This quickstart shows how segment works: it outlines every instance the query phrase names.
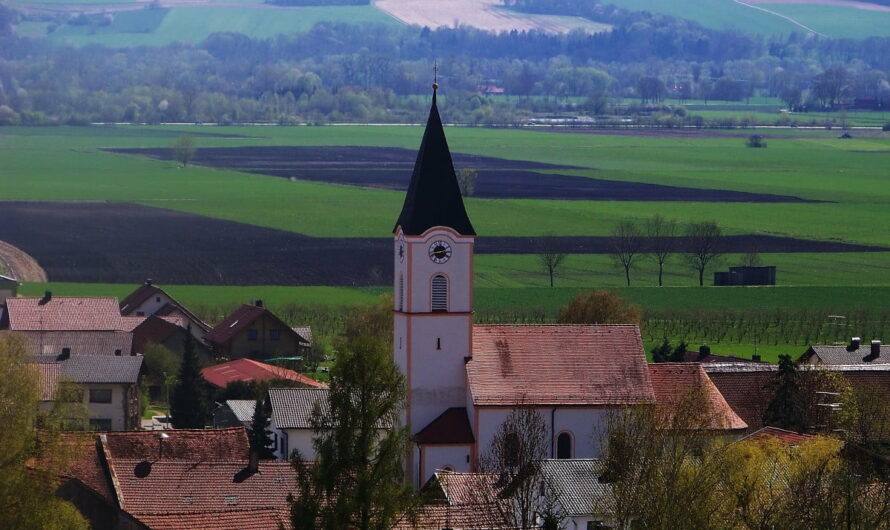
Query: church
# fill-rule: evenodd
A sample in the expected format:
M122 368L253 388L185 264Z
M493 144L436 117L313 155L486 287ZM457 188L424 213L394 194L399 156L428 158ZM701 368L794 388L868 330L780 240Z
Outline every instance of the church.
M415 441L407 466L419 487L437 470L474 471L475 462L486 452L496 431L515 407L533 407L545 419L550 439L550 458L594 458L600 456L599 439L607 412L616 408L655 402L655 396L638 327L634 325L473 325L474 242L477 236L464 205L436 102L437 85L433 85L431 108L404 204L393 231L394 295L393 355L407 382L407 403L404 415Z

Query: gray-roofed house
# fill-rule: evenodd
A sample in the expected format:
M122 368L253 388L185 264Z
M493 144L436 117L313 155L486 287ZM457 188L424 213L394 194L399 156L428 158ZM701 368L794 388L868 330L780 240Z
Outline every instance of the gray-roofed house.
M143 364L143 356L133 356L78 355L69 357L41 356L33 358L39 364L57 364L58 370L41 369L39 373L44 378L56 371L55 382L41 381L41 388L46 387L44 394L55 395L55 385L62 381L78 385L83 389L82 400L86 407L91 428L105 431L118 430L131 430L139 427L141 414L139 385Z
M614 527L614 504L611 485L600 481L600 477L605 473L605 461L600 459L546 459L541 461L540 476L542 483L542 491L548 491L566 519L564 528L593 528Z
M329 407L328 400L329 390L325 388L273 388L268 390L272 410L271 419L271 430L279 437L275 453L277 458L284 460L288 459L293 451L297 450L305 460L314 460L315 454L312 442L314 434L311 422L312 412L317 402L324 413Z
M256 400L235 399L237 400L227 400L216 408L213 413L213 424L217 427L243 427L248 428L252 422L256 404Z
M883 348L881 342L873 339L870 344L862 344L860 337L853 337L847 345L813 345L798 359L799 363L830 365L865 365L890 364L890 350Z

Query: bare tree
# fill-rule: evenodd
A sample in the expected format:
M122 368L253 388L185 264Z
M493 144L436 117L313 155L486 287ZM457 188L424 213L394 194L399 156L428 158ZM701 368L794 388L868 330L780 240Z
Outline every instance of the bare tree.
M554 277L557 271L567 256L567 253L561 252L558 248L556 240L553 236L545 236L542 238L541 251L539 255L540 262L548 274L550 282L550 288L554 287Z
M499 477L498 482L499 496L509 502L500 504L506 512L502 516L510 523L511 527L524 529L535 527L537 515L549 511L549 495L542 495L540 472L540 461L547 457L549 451L548 434L544 418L533 408L522 406L513 410L497 430L487 450L480 460L480 470L484 473L495 474Z
M676 221L666 219L659 214L656 214L645 221L645 230L650 246L650 251L649 256L658 266L658 285L663 286L663 273L664 265L674 248L677 225Z
M471 196L475 193L475 188L478 177L478 170L470 168L459 169L456 175L458 183L462 196L467 197Z
M723 236L721 228L713 220L704 222L692 223L687 225L685 229L687 258L692 268L698 272L700 286L704 285L704 271L711 262L721 256L723 252L722 248Z
M196 143L193 137L189 134L182 134L172 143L171 147L174 160L175 160L181 163L183 167L186 167L189 162L193 157L196 151Z
M627 286L631 286L630 273L631 269L636 265L636 259L642 251L643 240L642 229L632 220L626 219L619 222L615 227L610 239L615 259L625 272Z

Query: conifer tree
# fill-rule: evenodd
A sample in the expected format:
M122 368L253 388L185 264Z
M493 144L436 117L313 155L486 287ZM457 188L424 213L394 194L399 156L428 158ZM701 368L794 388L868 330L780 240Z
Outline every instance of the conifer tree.
M270 417L270 404L266 393L264 397L258 400L257 398L251 426L248 430L248 437L251 450L257 451L260 459L270 459L275 456L269 447L272 443L271 433L268 428Z
M209 404L200 370L198 357L194 345L194 339L189 328L185 340L183 358L180 368L178 381L174 389L170 405L172 425L177 429L192 428L201 428L205 427L209 414Z
M764 413L763 420L764 425L773 426L794 431L803 432L807 427L804 423L802 406L800 377L796 366L789 355L779 355L778 371L770 385L774 388L773 398L768 405Z
M653 358L653 362L656 363L668 362L671 355L671 346L667 338L665 337L662 344L652 350L651 351Z
M669 360L671 362L683 362L688 346L685 341L681 341L673 350L670 355Z

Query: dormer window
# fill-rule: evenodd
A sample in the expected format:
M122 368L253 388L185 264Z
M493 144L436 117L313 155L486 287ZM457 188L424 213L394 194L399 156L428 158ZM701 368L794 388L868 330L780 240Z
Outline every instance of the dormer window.
M432 299L431 308L432 312L446 312L448 309L448 281L446 277L442 275L437 275L433 277L431 284L431 289Z

